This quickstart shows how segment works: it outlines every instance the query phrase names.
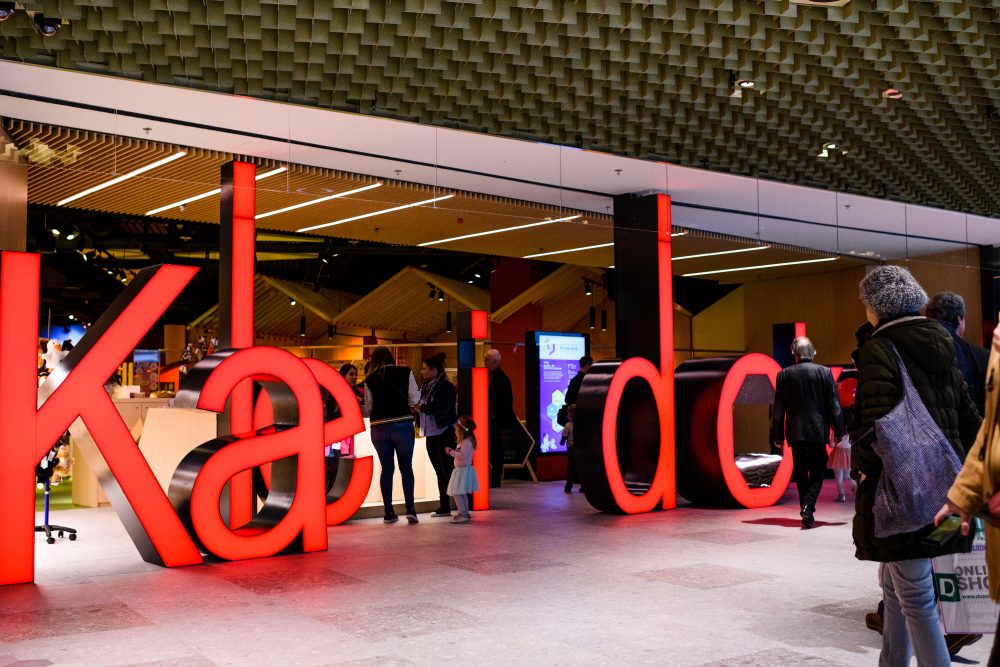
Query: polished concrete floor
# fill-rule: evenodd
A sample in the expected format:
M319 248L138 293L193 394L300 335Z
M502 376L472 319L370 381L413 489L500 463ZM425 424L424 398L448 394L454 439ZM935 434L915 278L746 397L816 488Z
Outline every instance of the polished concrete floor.
M37 545L37 584L0 587L0 665L619 665L623 664L749 666L768 665L876 665L880 637L864 627L863 618L879 598L874 564L854 560L849 525L852 506L832 503L832 484L825 490L816 529L801 531L794 502L759 510L684 509L631 517L595 513L581 494L564 495L561 483L534 484L519 482L506 485L495 497L496 510L476 514L470 525L456 525L423 514L420 525L383 525L380 520L358 521L331 529L329 553L165 570L142 562L111 509L55 512L52 520L79 528L80 540ZM985 664L992 636L963 650L956 664Z

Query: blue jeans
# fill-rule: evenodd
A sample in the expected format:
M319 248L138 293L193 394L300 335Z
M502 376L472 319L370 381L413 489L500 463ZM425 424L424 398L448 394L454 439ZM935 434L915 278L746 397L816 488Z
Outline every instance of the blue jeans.
M951 661L940 625L933 584L931 563L930 559L914 559L880 564L879 576L884 602L883 638L879 667L904 667L910 664L911 651L916 657L919 667L950 667Z
M371 439L381 464L380 485L386 515L393 514L392 491L395 466L394 455L398 459L407 513L415 513L414 496L414 476L412 462L415 440L414 427L412 422L407 421L388 424L375 425L371 426Z

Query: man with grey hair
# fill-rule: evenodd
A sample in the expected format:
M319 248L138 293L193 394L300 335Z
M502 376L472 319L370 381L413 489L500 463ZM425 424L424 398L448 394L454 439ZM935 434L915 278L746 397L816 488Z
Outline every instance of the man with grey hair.
M951 292L942 292L935 295L928 301L925 312L927 317L938 321L950 334L955 345L957 362L964 378L970 396L977 407L980 415L984 415L984 398L985 378L989 355L988 351L964 340L965 326L965 302L961 295Z
M792 353L796 364L779 372L777 376L772 421L771 440L779 450L786 440L791 446L793 458L793 476L799 494L801 519L804 528L811 528L814 523L815 506L823 484L827 461L826 446L832 426L837 440L844 435L844 426L835 383L830 369L812 362L817 350L807 337L797 337L792 344Z

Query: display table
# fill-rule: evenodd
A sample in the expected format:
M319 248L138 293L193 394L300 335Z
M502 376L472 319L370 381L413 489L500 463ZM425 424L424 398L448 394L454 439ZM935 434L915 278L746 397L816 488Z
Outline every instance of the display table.
M217 437L217 413L195 409L167 407L170 399L126 399L113 401L138 442L139 448L165 493L175 470L185 455L200 444ZM426 450L425 439L419 436L415 441L413 460L415 501L421 510L431 503L438 506L437 479ZM95 507L108 502L89 466L74 445L73 504ZM362 507L366 516L381 514L382 499L379 481L381 467L370 438L369 420L365 419L365 431L354 436L355 457L371 456L373 460L373 481ZM402 483L397 464L393 482L393 503L404 503Z
M76 445L71 438L72 452L74 460L72 475L72 502L76 505L91 507L108 504L108 501L94 474ZM134 438L139 439L149 410L153 408L163 408L169 405L171 399L159 398L137 398L133 399L119 399L112 401Z
M438 501L437 480L433 467L427 454L425 437L417 437L415 441L413 460L415 501L419 504L423 501ZM379 482L381 466L371 441L369 420L365 419L365 431L354 437L355 457L373 456L374 467L372 485L362 507L382 507L382 497ZM400 503L404 501L401 478L397 462L393 480L393 503Z
M217 413L197 409L160 407L148 410L139 442L139 448L165 493L168 491L171 478L182 459L192 450L202 443L212 440L217 437Z

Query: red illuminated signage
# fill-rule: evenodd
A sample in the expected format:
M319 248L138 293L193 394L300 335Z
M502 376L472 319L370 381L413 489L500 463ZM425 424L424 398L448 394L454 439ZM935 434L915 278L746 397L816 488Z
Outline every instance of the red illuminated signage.
M325 487L323 447L364 430L359 406L345 380L324 363L301 359L276 348L253 347L254 166L233 162L230 192L232 211L223 281L231 286L231 319L221 325L232 346L242 348L214 354L196 365L177 398L182 404L184 392L199 408L221 412L230 404L230 434L203 444L186 456L165 495L103 385L196 274L197 268L166 265L141 271L38 390L36 368L39 256L5 251L0 256L0 461L0 505L6 514L0 525L0 585L33 581L34 467L68 428L145 561L165 566L203 563L202 551L227 560L260 557L286 550L313 551L327 548L327 527L348 519L358 510L371 485L373 464L370 456L351 461L350 478L328 506ZM261 511L253 518L250 470L271 463L271 486ZM259 381L270 400L272 415L253 415L253 381ZM324 424L320 388L330 393L341 407L342 416ZM233 512L227 522L220 513L220 497L227 483L233 491ZM273 427L255 430L255 422L273 422Z

